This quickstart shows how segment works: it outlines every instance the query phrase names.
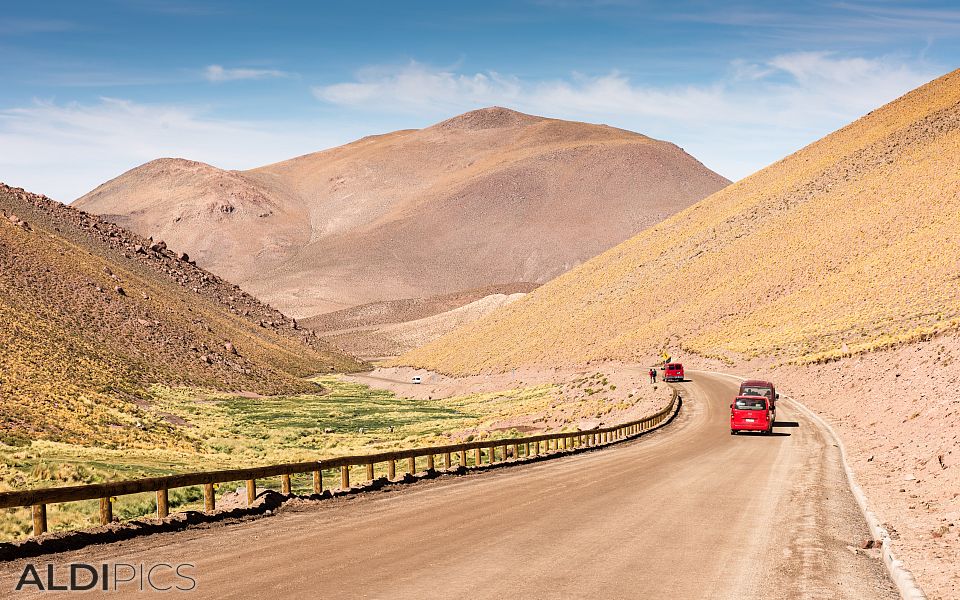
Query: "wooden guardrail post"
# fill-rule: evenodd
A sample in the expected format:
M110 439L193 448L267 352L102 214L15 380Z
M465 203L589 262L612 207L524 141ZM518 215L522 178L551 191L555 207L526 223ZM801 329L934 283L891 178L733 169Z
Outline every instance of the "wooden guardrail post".
M508 458L507 453L507 445L505 444L501 446L502 461L507 461Z
M388 480L394 480L396 477L396 461L392 459L387 461L387 465L388 475L387 473Z
M318 469L313 471L313 488L314 494L321 495L323 491L322 476L322 470Z
M281 480L282 494L287 495L291 495L292 487L291 478L291 474L281 474Z
M452 457L451 452L446 452L444 455L444 469L449 470L452 468Z
M165 519L169 514L169 497L168 490L165 488L156 491L157 515L158 519Z
M459 465L465 468L467 466L466 451L465 449L461 449L459 452Z
M496 461L496 455L495 446L490 446L488 449L488 454L489 464L493 465Z
M47 532L47 513L45 504L39 504L32 507L33 527L33 536L39 536Z
M344 464L341 468L341 482L340 489L345 491L350 489L350 481L349 466Z
M207 483L203 485L204 493L204 502L205 512L213 512L215 509L215 494L214 487L213 483Z
M247 479L246 481L247 499L247 503L249 507L255 503L257 494L256 481L255 479Z
M366 474L368 482L374 482L374 463L371 462L366 464Z
M408 457L408 465L407 472L412 475L416 473L416 457Z
M479 447L475 449L475 466L479 467L482 463L482 451Z
M110 497L100 498L100 506L99 513L101 526L109 524L113 521L113 514L111 498Z
M518 460L520 458L519 453L519 445L515 443L512 446L512 452L514 460Z
M427 455L427 467L426 467L428 472L431 472L435 470L434 457L435 456L431 453Z

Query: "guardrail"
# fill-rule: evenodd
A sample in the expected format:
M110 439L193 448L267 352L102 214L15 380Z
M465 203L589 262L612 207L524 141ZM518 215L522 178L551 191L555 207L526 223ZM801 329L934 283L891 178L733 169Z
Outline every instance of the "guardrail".
M456 455L457 467L468 467L468 452L473 452L473 467L519 460L607 445L635 437L658 427L675 412L681 396L674 390L670 403L657 413L640 419L609 427L583 431L551 433L521 438L505 438L353 456L346 456L316 461L265 466L252 468L199 472L88 485L58 487L0 493L0 508L33 507L33 536L39 536L47 531L47 505L51 504L100 499L100 524L105 525L113 521L112 500L117 496L151 492L156 492L157 516L161 520L169 515L168 492L172 489L194 486L203 486L205 512L213 512L216 508L214 485L221 482L246 481L247 502L250 506L256 501L258 479L281 476L282 494L291 495L291 475L312 473L314 494L323 494L323 470L340 469L340 490L350 490L350 466L366 466L367 481L373 482L375 464L386 463L388 480L396 479L397 461L407 460L406 473L417 473L417 460L424 459L427 472L436 470L436 456L442 456L444 469L452 469Z

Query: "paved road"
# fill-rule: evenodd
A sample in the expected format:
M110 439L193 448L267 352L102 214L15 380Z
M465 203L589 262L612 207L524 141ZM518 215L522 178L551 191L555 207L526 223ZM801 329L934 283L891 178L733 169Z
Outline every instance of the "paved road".
M380 492L303 505L255 522L165 534L30 561L35 563L100 562L151 563L179 561L194 562L198 589L188 597L384 598L896 598L879 560L848 549L870 536L844 480L837 448L785 401L778 408L785 425L773 436L729 436L728 405L736 384L720 376L692 372L692 381L678 385L686 401L681 414L667 429L615 447L528 465L394 488L391 493ZM0 565L1 596L11 589L23 565Z

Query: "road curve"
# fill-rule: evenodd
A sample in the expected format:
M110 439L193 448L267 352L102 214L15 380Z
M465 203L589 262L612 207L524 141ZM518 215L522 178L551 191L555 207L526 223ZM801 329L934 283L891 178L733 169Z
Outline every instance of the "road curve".
M851 550L870 535L844 479L838 451L818 428L785 401L778 407L783 425L774 436L729 436L729 404L736 383L726 377L694 372L690 381L677 385L685 401L680 415L668 428L615 447L517 467L397 487L384 491L290 507L270 519L159 535L29 560L38 564L191 562L198 587L189 597L226 598L257 596L335 598L897 598L878 559ZM3 595L15 585L24 563L0 564Z

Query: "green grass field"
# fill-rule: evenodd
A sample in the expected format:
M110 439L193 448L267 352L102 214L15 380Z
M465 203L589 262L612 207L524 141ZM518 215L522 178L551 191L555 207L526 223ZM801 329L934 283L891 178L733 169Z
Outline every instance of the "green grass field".
M469 436L482 437L484 424L513 415L528 414L548 409L556 396L556 387L548 385L435 400L415 400L329 376L313 379L324 387L324 393L288 396L250 397L196 389L152 387L150 413L161 416L178 429L189 443L181 447L103 449L41 440L22 446L0 445L0 491L92 483L194 471L211 470L311 460L342 455L446 443ZM51 531L93 526L98 502L91 501L48 506L48 518ZM21 539L30 533L31 522L28 509L0 510L0 540ZM156 508L153 494L118 497L113 513L123 520L151 514ZM199 488L171 491L171 508L197 508L202 497ZM309 490L311 483L295 478L295 489ZM219 494L231 492L236 486L220 485ZM500 431L496 437L518 436L518 432ZM324 485L336 487L332 471ZM260 485L279 487L279 482L267 481Z

